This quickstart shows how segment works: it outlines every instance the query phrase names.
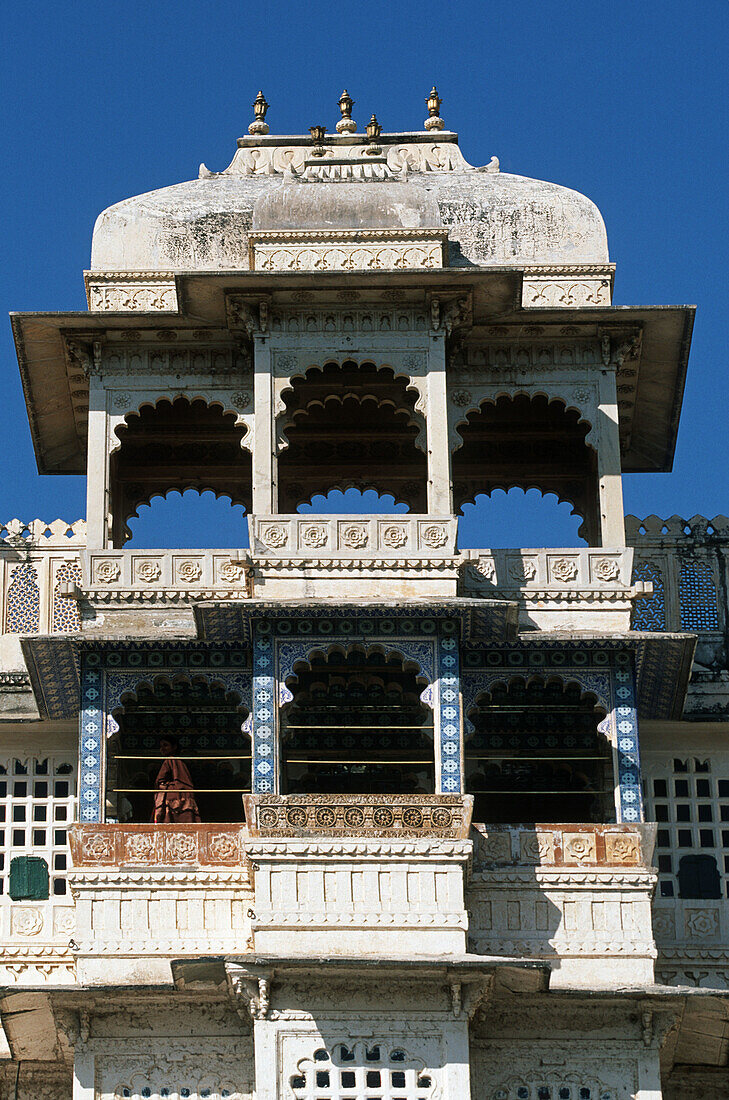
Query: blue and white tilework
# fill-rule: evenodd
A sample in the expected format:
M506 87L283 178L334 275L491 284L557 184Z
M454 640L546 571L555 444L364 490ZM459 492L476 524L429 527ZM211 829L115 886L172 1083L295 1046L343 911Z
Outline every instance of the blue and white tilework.
M101 657L97 654L87 654L82 662L81 671L81 695L79 757L79 821L90 823L102 821L102 783L105 759L103 734L105 709L103 696L104 682L101 666Z
M274 661L274 639L271 622L262 620L255 623L253 634L252 782L253 794L271 793L277 790L276 716L277 704L275 693L276 685Z
M456 630L452 627L448 630L448 624L443 624L437 641L438 661L438 724L440 733L439 760L439 793L461 793L463 784L459 658L459 642Z
M619 820L623 822L635 822L644 820L641 786L638 727L636 703L635 678L631 654L616 654L617 666L614 671L614 704L611 717L613 721L617 747L619 788Z

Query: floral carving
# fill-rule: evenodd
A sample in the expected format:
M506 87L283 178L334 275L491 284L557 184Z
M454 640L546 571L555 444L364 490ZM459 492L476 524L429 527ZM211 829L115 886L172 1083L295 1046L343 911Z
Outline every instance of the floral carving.
M717 909L695 909L687 911L686 918L686 927L688 932L696 936L703 937L709 937L714 936L718 933L719 927L719 919Z
M447 542L448 536L447 530L444 526L435 524L424 528L422 531L422 540L429 548L437 548L442 546Z
M555 860L555 848L554 837L552 833L534 833L522 833L520 837L521 853L521 858L523 862L539 864L552 864Z
M137 563L136 571L138 578L146 582L152 582L159 579L161 575L161 567L158 561L151 559L146 559Z
M239 838L237 834L233 833L217 833L210 838L209 847L209 852L211 859L226 863L233 862L239 859L240 853Z
M477 575L479 579L484 579L490 581L495 579L496 572L493 560L486 558L480 558L476 561L471 563L471 568Z
M598 580L605 581L610 581L616 579L619 575L620 570L619 565L614 559L606 558L600 558L593 562L592 566L593 574Z
M178 564L177 569L178 578L184 582L191 583L199 580L202 574L202 568L199 562L192 560L184 560Z
M174 862L192 862L198 859L198 840L197 835L188 833L172 833L166 835L166 858Z
M559 581L566 582L574 579L577 575L578 570L577 565L573 560L562 558L551 561L551 571L552 577Z
M385 806L377 806L372 814L375 825L381 828L391 828L394 822L394 816L391 810Z
M131 394L127 391L120 391L113 395L112 401L113 407L118 410L125 409L131 404Z
M151 862L154 858L156 854L156 850L155 835L147 833L131 834L125 837L125 855L127 859L135 861L146 862Z
M369 537L367 527L363 524L351 524L341 530L341 541L344 546L353 549L362 549L368 545Z
M251 396L249 393L242 391L236 391L231 396L231 403L233 407L239 410L243 410L250 406L251 402Z
M459 408L467 408L472 402L472 396L469 390L456 390L451 396L451 400L454 405Z
M359 828L364 824L365 816L361 808L356 806L352 806L347 808L344 813L344 820L346 825L353 828Z
M301 529L300 539L303 546L310 548L320 548L326 546L328 539L328 534L326 526L322 524L310 524Z
M103 584L113 583L119 579L121 571L120 565L117 561L109 560L104 560L95 562L95 576L97 581Z
M640 847L638 837L633 834L621 834L607 833L605 839L606 859L610 862L626 864L637 864L640 859Z
M287 544L288 538L288 532L285 526L278 524L270 524L261 530L260 535L262 542L266 545L274 549L278 549L283 547Z
M396 549L405 545L407 541L407 528L397 525L389 525L382 530L382 543L386 548Z
M55 911L54 920L54 931L59 934L68 935L74 933L76 929L76 918L75 909L71 907L64 907Z
M43 915L41 910L33 907L20 907L12 910L12 931L23 936L34 936L39 934L43 927Z
M591 390L586 387L579 387L574 390L574 395L575 399L583 403L588 401L592 395Z
M582 834L564 834L564 859L566 863L596 862L596 842L595 835L586 833Z
M653 914L652 924L655 937L661 940L669 940L675 938L675 921L674 914L666 910L656 910Z
M228 583L235 583L243 580L245 573L245 568L243 564L237 562L229 561L221 564L219 568L219 575L222 580Z
M480 834L478 842L479 855L484 862L509 862L511 859L511 846L509 834L497 833L495 834Z
M518 582L529 581L533 580L537 574L537 566L533 559L517 559L510 562L508 568L509 577L513 580Z
M85 860L96 862L113 862L114 856L114 842L111 836L99 834L93 834L83 838L83 855Z

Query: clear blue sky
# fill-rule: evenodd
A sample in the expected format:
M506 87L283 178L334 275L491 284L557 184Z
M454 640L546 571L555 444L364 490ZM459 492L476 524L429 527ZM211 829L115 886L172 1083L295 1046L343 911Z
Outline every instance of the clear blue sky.
M338 116L337 99L345 85L356 101L354 116L362 125L374 110L387 131L421 128L426 94L435 80L443 99L442 114L472 164L485 164L496 153L504 170L566 184L592 197L605 216L612 259L617 263L616 304L698 304L698 312L673 474L626 477L626 510L640 514L729 514L726 354L728 102L726 84L729 8L726 0L614 2L559 0L372 2L363 6L326 3L190 3L186 0L109 4L42 2L6 8L1 46L3 139L2 150L3 262L0 269L2 311L85 309L82 272L88 265L93 221L103 208L125 197L195 177L201 160L214 170L226 166L251 117L250 105L260 86L271 104L268 119L274 132L302 132L320 120L332 128ZM4 443L0 518L74 518L84 513L83 479L37 476L8 321L0 324L0 413Z

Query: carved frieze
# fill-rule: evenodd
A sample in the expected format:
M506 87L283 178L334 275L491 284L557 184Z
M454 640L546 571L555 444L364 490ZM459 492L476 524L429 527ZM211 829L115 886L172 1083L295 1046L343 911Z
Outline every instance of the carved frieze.
M386 798L367 796L292 795L288 796L260 795L245 797L247 821L252 834L258 836L300 837L321 835L340 836L419 837L466 838L469 828L472 801L469 796L449 795L394 795Z
M446 243L448 234L441 229L394 230L318 231L314 232L284 231L257 232L249 236L249 261L251 269L267 272L276 271L380 270L429 269L444 267L447 261Z
M163 272L84 272L89 310L93 312L111 311L116 312L178 312L178 299L174 274Z

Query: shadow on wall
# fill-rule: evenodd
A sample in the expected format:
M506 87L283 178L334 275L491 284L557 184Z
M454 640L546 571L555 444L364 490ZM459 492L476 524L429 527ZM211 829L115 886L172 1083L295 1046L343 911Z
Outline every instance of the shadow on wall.
M140 505L136 516L127 523L133 535L125 545L140 549L166 549L247 548L249 544L247 522L243 505L233 505L229 496L216 497L210 489L201 493L191 488L183 493L173 490L164 497L155 495L149 504Z
M458 545L460 549L473 548L573 547L587 545L586 541L577 533L583 521L568 501L560 501L554 493L543 494L536 488L526 490L514 487L507 492L495 489L490 496L479 494L475 502L463 504L458 527Z

